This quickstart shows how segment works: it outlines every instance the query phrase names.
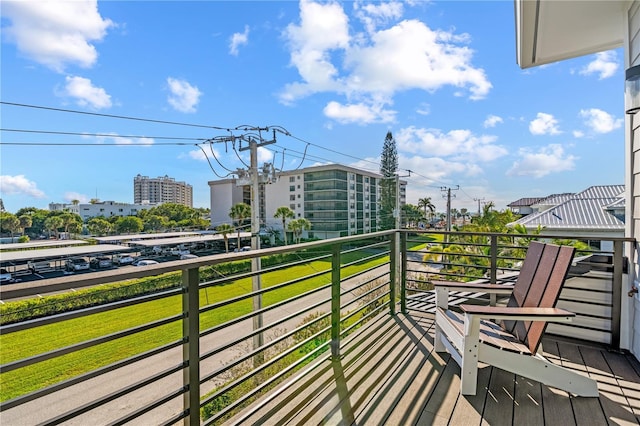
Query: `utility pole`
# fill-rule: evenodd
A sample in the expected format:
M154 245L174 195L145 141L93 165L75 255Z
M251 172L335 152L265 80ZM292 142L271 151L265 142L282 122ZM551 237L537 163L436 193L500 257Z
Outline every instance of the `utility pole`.
M242 137L242 139L248 141L249 147L240 147L239 151L250 150L250 170L249 172L251 181L251 246L252 250L256 250L260 249L260 239L259 235L260 227L260 176L258 170L258 147L268 145L276 142L274 130L273 136L273 140L265 142L259 134L259 140L251 137ZM261 290L261 276L259 272L261 269L261 258L257 256L251 259L252 281L252 291L257 292ZM253 327L254 331L263 328L263 314L253 315ZM263 333L259 333L253 337L253 346L256 350L264 345L264 338ZM253 311L256 312L262 309L262 294L258 294L253 297ZM261 364L263 357L258 355L254 361L257 364ZM255 128L259 132L262 130L268 130L268 128Z
M441 191L442 191L446 193L447 202L446 207L446 221L447 225L446 229L447 231L451 231L451 200L452 196L451 192L453 188L453 190L457 190L459 189L459 185L458 184L455 188L445 187L441 187Z
M478 202L478 217L482 216L481 215L481 202L485 200L484 198L480 199L481 198L473 198L475 199L473 200Z

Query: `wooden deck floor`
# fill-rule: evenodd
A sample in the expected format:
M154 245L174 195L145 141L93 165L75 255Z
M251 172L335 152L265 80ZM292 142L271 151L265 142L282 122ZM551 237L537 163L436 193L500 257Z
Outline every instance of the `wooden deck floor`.
M593 345L579 345L572 342L547 339L543 341L544 351L551 360L597 379L600 392L600 398L578 398L528 379L488 366L481 368L477 396L469 397L459 395L459 367L452 359L433 350L433 315L418 313L394 316L382 315L343 344L341 359L324 361L307 370L300 380L281 386L226 423L229 424L304 425L481 425L623 425L640 424L640 365L634 356L609 352L604 348Z

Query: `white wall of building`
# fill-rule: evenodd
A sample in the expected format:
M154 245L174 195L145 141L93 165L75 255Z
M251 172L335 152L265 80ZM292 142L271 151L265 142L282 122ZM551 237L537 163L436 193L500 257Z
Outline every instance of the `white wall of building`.
M626 162L625 166L626 210L626 217L631 219L626 221L626 235L640 240L640 185L636 185L640 176L640 115L625 115L625 142ZM629 303L622 302L622 315L621 322L622 326L621 347L629 348L636 357L640 358L640 298L637 292L633 298L622 297ZM640 64L640 2L634 1L629 3L629 7L623 20L626 28L624 44L625 60L625 69ZM635 288L640 288L640 283L638 279L640 269L637 249L629 242L625 247L625 251L629 257L634 267L630 271L630 278L634 284ZM631 330L627 333L625 324L632 324Z
M78 214L85 220L95 217L128 216L136 216L140 211L152 208L156 204L133 204L110 201L105 201L97 203L77 204L53 203L49 204L49 211L61 211L65 210L74 213Z

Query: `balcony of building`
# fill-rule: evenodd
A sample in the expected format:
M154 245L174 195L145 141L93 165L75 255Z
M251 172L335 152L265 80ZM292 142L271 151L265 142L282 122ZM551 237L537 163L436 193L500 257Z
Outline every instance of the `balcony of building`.
M542 348L549 359L598 380L599 398L577 397L490 366L481 367L477 396L460 396L458 365L446 355L434 351L434 297L429 281L448 279L507 283L515 281L531 235L515 235L390 231L262 250L211 256L144 267L128 267L96 273L79 274L30 285L13 284L2 288L2 299L31 298L47 289L57 292L75 291L78 295L68 311L54 305L56 299L37 305L43 316L25 321L11 322L10 314L18 318L23 313L4 311L0 339L2 398L0 417L3 424L396 424L637 424L640 412L640 364L628 351L630 285L627 276L627 260L633 245L623 238L606 240L609 251L585 249L578 252L558 305L578 314L571 325L549 327ZM450 303L489 303L488 295L461 293L452 296ZM120 294L129 286L141 286L136 296L124 298ZM82 288L94 288L94 292L84 296Z

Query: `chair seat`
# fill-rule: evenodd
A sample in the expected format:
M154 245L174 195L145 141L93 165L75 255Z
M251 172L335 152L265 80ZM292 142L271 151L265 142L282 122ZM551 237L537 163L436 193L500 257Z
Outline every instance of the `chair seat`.
M520 354L526 354L531 355L529 348L510 333L505 331L500 325L487 320L480 321L480 330L479 341L483 343L498 349ZM458 332L460 336L464 335L464 314L441 308L437 308L438 311L437 316L447 320Z

